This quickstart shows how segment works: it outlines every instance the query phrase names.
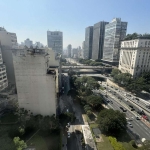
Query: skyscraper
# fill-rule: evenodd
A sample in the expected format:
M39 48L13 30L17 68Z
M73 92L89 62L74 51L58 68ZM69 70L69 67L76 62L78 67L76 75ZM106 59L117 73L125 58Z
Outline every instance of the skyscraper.
M84 59L91 59L92 57L92 50L93 36L93 26L90 26L86 28L85 31L85 37L84 52Z
M72 45L70 43L67 48L67 56L70 57L71 57L71 55Z
M63 46L63 33L59 31L47 31L47 39L48 47L51 48L52 48L52 50L56 52L57 53L58 53L62 54Z
M92 59L96 60L97 59L102 59L103 53L104 38L105 32L105 25L109 23L107 22L102 21L100 22L99 22L95 24L94 23L93 30L93 38L92 53Z
M104 40L103 57L103 61L113 64L118 64L120 52L120 47L121 41L125 38L126 34L127 26L127 22L123 22L122 23L121 18L114 18L110 23L105 26L105 36Z

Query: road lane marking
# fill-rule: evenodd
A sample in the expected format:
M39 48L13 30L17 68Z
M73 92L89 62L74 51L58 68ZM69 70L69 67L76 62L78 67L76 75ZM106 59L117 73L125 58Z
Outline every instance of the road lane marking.
M145 130L148 130L148 128L144 127Z

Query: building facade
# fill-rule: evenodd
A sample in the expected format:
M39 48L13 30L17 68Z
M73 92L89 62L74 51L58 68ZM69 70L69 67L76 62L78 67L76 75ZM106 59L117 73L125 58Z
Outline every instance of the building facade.
M6 66L4 65L2 56L1 47L0 49L0 91L4 90L8 85L8 83L6 71Z
M57 53L58 53L62 54L63 48L63 32L57 31L47 31L47 44L49 48L53 48L51 49L56 52Z
M93 30L93 38L92 53L92 59L94 60L99 59L101 60L103 56L103 49L104 41L105 29L105 25L109 23L107 22L102 21L100 22L99 22L95 24L94 23Z
M78 57L78 49L77 48L73 48L71 52L71 57L76 58Z
M59 62L55 59L55 55L53 51L48 49L41 49L28 51L24 49L25 50L13 50L13 61L15 73L16 82L18 99L19 107L27 110L32 112L33 114L50 115L56 114L56 110L58 105L58 100L57 98L59 89L58 88L58 70Z
M28 38L24 41L25 47L26 45L29 49L32 45L33 47L33 42Z
M8 32L3 28L0 27L0 44L2 56L3 62L4 62L6 67L7 77L9 83L15 85L15 78L13 65L12 56L12 49L18 48L17 39L16 34L14 33Z
M67 47L67 57L69 57L70 59L71 55L72 45L70 43Z
M84 52L84 59L91 59L92 57L92 50L93 36L93 26L90 26L86 28L85 31L85 37Z
M112 64L118 64L119 60L120 53L120 49L121 41L125 38L126 34L127 26L127 22L123 22L122 23L121 18L117 18L113 19L110 23L105 26L105 36L104 40L103 57L103 61L105 61Z
M123 73L129 73L134 77L139 76L141 73L150 71L150 39L136 39L134 40L122 41L121 46L120 56L119 65L119 70Z

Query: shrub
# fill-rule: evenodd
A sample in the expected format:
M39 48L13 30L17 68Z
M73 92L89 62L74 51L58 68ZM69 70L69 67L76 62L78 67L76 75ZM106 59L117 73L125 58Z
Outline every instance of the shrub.
M109 136L109 140L111 144L114 149L115 150L125 150L125 149L121 143L117 142L116 138Z
M134 140L131 140L130 143L134 148L137 148L137 146Z

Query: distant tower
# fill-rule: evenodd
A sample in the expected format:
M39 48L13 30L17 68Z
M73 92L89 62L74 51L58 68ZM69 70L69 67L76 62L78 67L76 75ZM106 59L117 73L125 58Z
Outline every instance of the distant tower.
M58 53L62 54L63 46L63 32L57 31L47 31L47 43L49 48L53 48L51 49L56 52L57 53Z

